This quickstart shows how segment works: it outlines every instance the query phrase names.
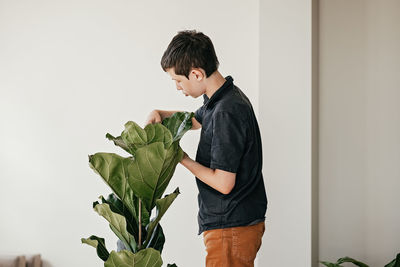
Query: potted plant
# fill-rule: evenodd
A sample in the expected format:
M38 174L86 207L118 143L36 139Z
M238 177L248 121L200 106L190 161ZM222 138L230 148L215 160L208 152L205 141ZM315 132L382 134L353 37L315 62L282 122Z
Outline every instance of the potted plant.
M93 235L88 238L82 238L81 242L96 248L97 254L104 262L104 267L130 266L134 267L161 266L162 262L161 254L165 240L163 230L159 222L164 214L180 192L178 187L169 195L162 196L175 170L176 166L181 160L183 156L183 151L179 144L180 139L192 126L193 112L177 112L160 123L148 124L143 129L133 121L128 121L123 132L116 138L107 132L106 137L131 155L127 158L114 153L99 152L89 156L89 165L106 183L114 191L106 198L99 196L100 201L93 202L93 209L108 221L110 227L123 245L123 249L109 252L106 247L104 239ZM155 217L151 214L155 208Z
M362 267L369 267L368 265L352 258L348 257L346 257L338 259L336 263L327 262L325 261L321 261L322 264L328 267L344 267L340 264L345 263L352 263L357 266ZM385 267L400 267L400 253L398 253L395 259L394 259L389 263L384 266Z

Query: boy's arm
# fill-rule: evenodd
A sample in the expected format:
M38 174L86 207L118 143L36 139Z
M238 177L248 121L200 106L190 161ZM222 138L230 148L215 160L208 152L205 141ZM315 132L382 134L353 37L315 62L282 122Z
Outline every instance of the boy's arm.
M205 166L193 160L185 153L183 158L180 163L186 167L189 171L203 182L223 194L229 194L232 190L235 184L236 177L236 173L226 171L219 169L212 169Z
M152 112L157 112L161 118L161 121L165 118L172 116L174 113L179 112L183 112L181 111L173 111L159 110L155 110ZM192 128L189 130L196 130L202 127L201 126L201 125L193 116L192 121Z
M194 116L192 119L192 126L191 130L196 130L201 128L202 127L201 123L196 120Z
M236 180L236 174L239 170L242 158L248 146L247 143L249 128L248 122L240 118L234 113L230 111L221 111L213 115L213 120L211 144L210 155L210 163L207 167L193 160L185 154L181 162L179 162L192 172L197 178L223 194L229 194L234 188Z

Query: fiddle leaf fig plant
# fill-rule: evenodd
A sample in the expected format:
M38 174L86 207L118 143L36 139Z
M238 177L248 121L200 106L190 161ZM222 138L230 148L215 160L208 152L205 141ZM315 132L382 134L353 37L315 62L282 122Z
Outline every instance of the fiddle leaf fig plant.
M123 266L142 267L158 267L162 265L161 255L165 241L163 230L160 224L160 220L173 202L180 193L178 187L171 193L162 197L174 173L176 166L182 159L184 154L179 144L180 139L192 126L193 112L177 112L160 123L149 124L142 128L136 123L131 120L124 124L125 128L120 136L115 137L108 133L105 137L130 154L127 158L114 153L100 152L89 156L89 165L104 181L113 191L106 198L99 196L100 201L93 202L93 209L108 221L110 228L115 234L123 245L123 249L109 252L106 247L104 239L93 235L88 238L82 238L81 242L94 247L99 258L103 260L105 267ZM153 209L155 209L155 216L151 217ZM167 266L176 266L174 263Z

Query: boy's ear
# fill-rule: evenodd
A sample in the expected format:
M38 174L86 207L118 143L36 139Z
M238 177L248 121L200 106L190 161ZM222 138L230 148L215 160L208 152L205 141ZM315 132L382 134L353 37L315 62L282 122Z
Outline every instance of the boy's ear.
M199 81L203 80L206 77L205 74L204 70L200 68L192 68L191 73L192 75L193 73L193 77L198 81Z

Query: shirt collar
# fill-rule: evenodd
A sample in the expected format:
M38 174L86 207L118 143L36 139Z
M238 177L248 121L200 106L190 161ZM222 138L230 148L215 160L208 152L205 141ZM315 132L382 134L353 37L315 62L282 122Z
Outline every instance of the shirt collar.
M214 92L210 99L206 94L203 94L204 101L203 104L205 108L212 105L214 103L219 99L225 94L229 91L230 88L232 88L233 80L234 80L230 75L224 78L226 79L226 80L222 86Z

